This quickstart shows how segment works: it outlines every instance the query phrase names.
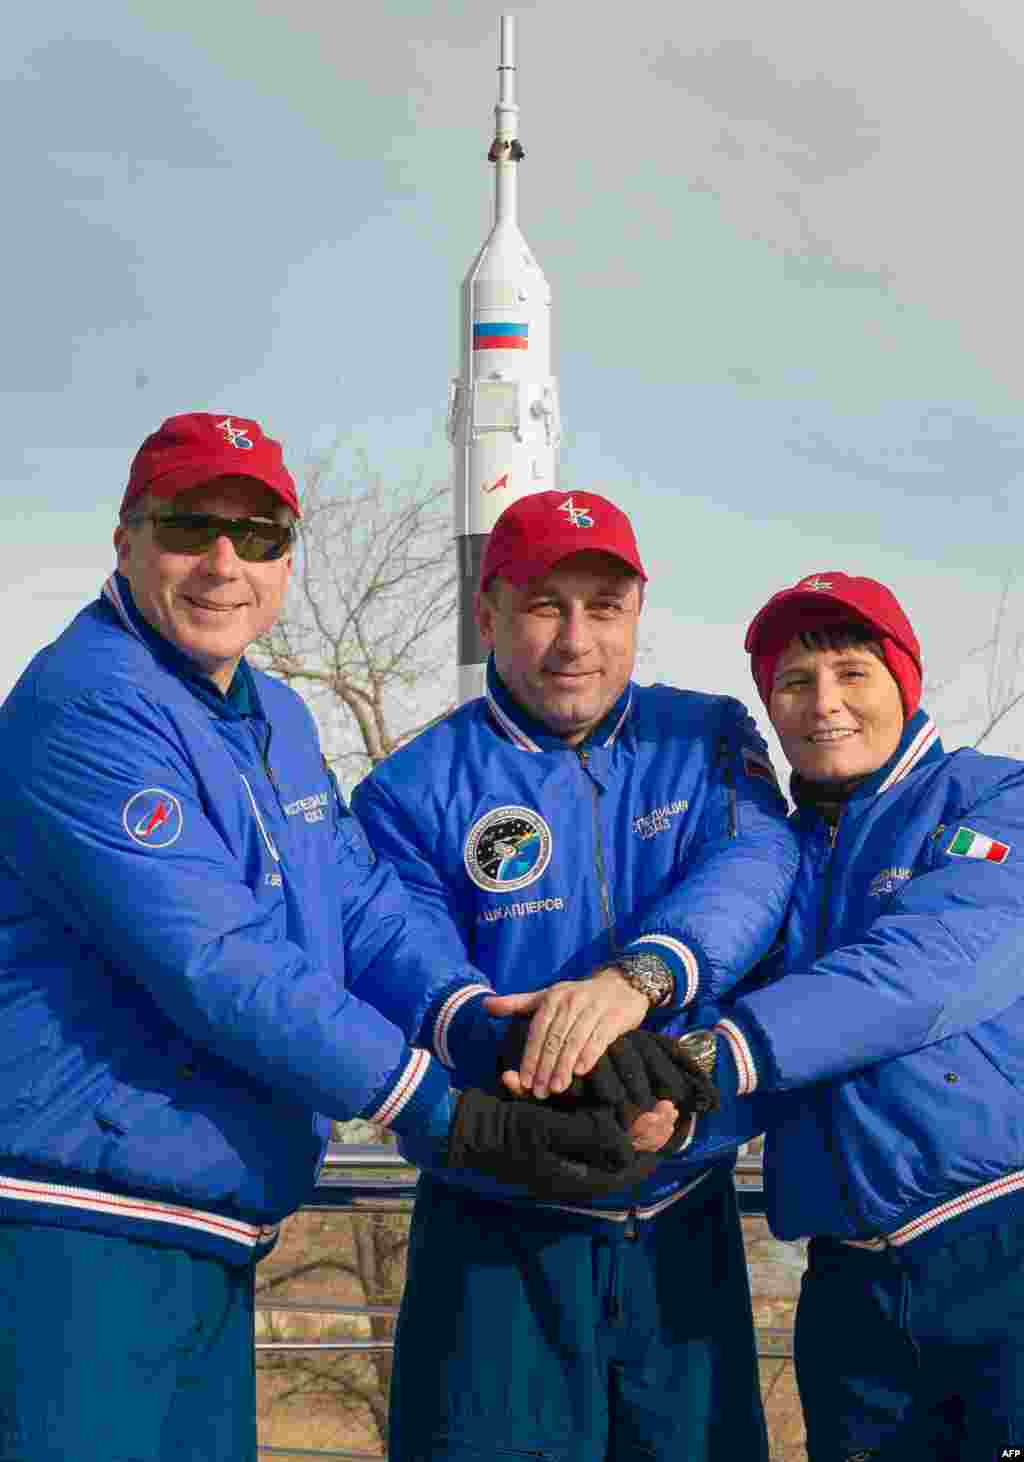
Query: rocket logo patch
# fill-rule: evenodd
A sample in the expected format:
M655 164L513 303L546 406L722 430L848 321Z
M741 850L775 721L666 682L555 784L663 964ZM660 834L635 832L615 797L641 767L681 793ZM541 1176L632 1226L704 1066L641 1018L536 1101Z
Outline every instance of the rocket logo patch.
M520 806L506 806L492 810L474 823L467 838L464 851L464 866L475 885L487 892L514 892L535 882L546 870L551 857L552 839L549 825L536 811Z
M566 513L571 526L578 528L592 528L595 522L588 505L575 506L572 496L558 507L557 511Z
M162 788L149 788L134 794L125 805L122 816L123 826L131 839L144 847L154 849L165 848L176 842L182 832L183 820L181 807L177 798Z

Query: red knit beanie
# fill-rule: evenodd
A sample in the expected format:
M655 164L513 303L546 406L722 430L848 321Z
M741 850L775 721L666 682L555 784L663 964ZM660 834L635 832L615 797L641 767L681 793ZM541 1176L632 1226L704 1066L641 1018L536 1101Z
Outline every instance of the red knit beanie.
M746 635L744 647L750 655L753 676L763 702L769 707L775 670L780 655L794 637L804 631L817 631L853 621L865 624L879 644L887 667L898 685L907 721L919 707L922 677L920 646L908 619L891 591L874 579L850 576L838 571L816 573L775 594L752 620Z

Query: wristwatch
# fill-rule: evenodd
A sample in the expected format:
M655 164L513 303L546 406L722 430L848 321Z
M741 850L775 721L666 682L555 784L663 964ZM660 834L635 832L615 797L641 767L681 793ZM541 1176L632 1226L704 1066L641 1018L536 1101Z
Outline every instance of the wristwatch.
M614 962L629 985L647 997L652 1008L663 1004L670 1000L675 990L675 979L668 965L656 954L645 952L618 955Z
M678 1044L708 1078L712 1077L715 1069L717 1049L717 1034L711 1029L698 1029L689 1032L678 1038Z

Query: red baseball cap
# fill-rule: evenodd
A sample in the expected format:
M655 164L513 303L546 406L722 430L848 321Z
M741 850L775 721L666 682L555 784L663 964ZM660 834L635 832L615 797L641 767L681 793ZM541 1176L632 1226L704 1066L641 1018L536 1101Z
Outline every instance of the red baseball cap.
M190 413L168 417L159 429L146 438L134 457L121 509L122 514L134 499L147 492L165 500L222 476L250 477L264 485L297 515L301 514L294 480L285 466L280 443L266 435L254 420L214 413Z
M762 701L769 706L776 664L780 655L795 635L857 619L875 632L887 666L899 686L906 717L910 719L920 702L922 673L920 645L909 621L891 590L876 580L848 575L839 571L824 571L809 576L775 594L755 616L746 633L744 647L750 655L752 672Z
M481 568L480 588L485 589L492 578L499 575L519 587L546 572L569 555L592 550L615 556L646 581L647 576L643 568L629 517L606 498L590 492L541 491L523 496L508 506L498 519L490 533Z

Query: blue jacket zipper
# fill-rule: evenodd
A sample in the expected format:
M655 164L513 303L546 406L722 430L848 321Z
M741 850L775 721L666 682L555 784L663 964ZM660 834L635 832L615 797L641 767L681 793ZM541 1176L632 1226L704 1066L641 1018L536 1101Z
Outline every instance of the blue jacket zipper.
M819 914L816 956L822 957L829 952L827 948L828 918L831 896L833 865L840 824L844 809L840 808L835 824L826 824L828 831L828 852L825 866ZM839 1196L855 1234L860 1231L862 1224L851 1196L833 1140L835 1125L832 1119L835 1098L826 1086L829 1119L824 1136L834 1168Z

